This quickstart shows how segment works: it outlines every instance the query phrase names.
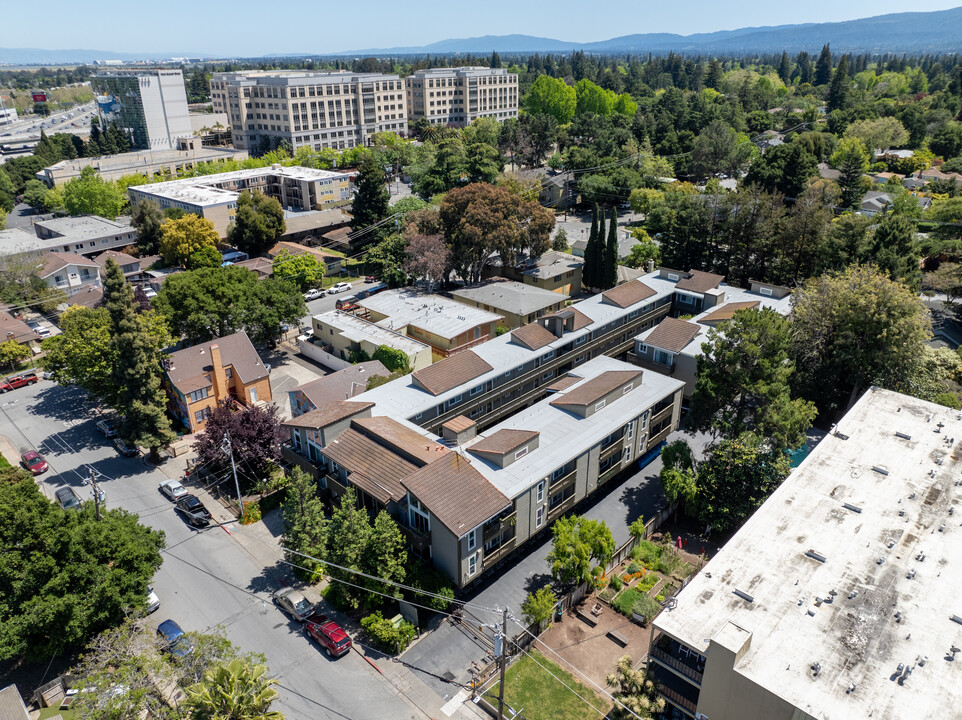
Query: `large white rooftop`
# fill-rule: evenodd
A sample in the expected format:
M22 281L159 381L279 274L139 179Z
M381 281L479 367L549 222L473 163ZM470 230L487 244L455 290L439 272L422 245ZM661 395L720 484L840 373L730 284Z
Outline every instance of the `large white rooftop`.
M957 717L962 707L962 652L953 657L951 647L962 648L962 413L890 391L870 389L779 488L678 596L676 607L657 618L655 626L704 654L713 639L727 646L750 636L748 650L734 663L736 672L819 720L930 718ZM901 680L895 675L901 663L912 672ZM817 678L810 668L821 665ZM734 593L747 593L751 602Z
M452 291L452 296L484 304L499 310L525 315L551 307L569 299L568 295L558 293L535 286L514 281L493 279L479 286L466 287Z
M34 223L40 227L49 230L71 241L89 240L107 237L131 231L130 217L123 217L113 220L94 215L83 215L85 216L54 218ZM59 243L53 244L63 244L63 239Z
M503 316L457 302L437 295L424 294L408 288L383 291L358 302L360 306L387 317L376 324L392 330L400 330L409 325L446 339L452 339L483 324L497 322Z
M379 346L384 345L400 350L408 354L415 354L429 348L429 346L415 339L387 329L350 314L335 310L314 316L315 320L326 324L338 330L347 339L357 343L368 342Z
M571 374L585 378L560 392L553 394L492 427L464 446L465 450L502 429L534 431L539 433L539 446L520 459L503 468L473 455L469 456L475 468L508 498L514 498L572 459L574 454L590 447L640 414L643 410L683 387L684 382L652 372L644 372L641 383L636 382L631 390L614 400L609 400L604 408L584 418L551 403L560 397L576 390L589 380L609 371L623 371L642 372L638 367L606 356L600 356L574 369Z

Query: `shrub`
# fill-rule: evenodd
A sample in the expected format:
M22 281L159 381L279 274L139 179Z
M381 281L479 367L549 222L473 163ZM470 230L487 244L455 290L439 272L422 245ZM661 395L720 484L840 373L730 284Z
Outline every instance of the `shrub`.
M665 601L665 596L661 594L658 594L655 599L657 602L661 603Z
M646 625L651 622L661 609L660 604L646 594L641 594L630 609L632 613L637 614L643 617Z
M384 618L379 610L378 611L361 619L361 625L372 642L384 652L393 653L403 651L416 635L416 630L412 623L403 620L397 627L388 619Z
M420 604L424 604L435 610L444 611L449 607L454 597L454 592L445 574L433 567L425 564L415 557L411 556L408 563L406 573L407 582L411 587L448 598L447 600L436 597L418 594L413 596L412 600Z
M599 594L600 599L604 600L606 602L610 603L615 596L617 592L613 587L609 586Z
M644 538L645 532L645 524L643 516L639 516L635 521L630 524L629 531L631 536L640 539Z
M244 513L239 520L240 524L245 525L256 523L262 519L262 513L260 505L258 501L248 501L243 503Z
M359 364L357 363L367 362L371 360L371 358L366 351L360 349L358 350L351 350L349 354L349 362L353 364Z
M649 540L640 541L632 551L631 557L648 567L656 566L662 554L663 549Z
M642 578L636 586L637 589L641 592L646 593L652 589L659 581L659 576L654 573L649 573Z
M633 588L628 588L621 592L615 599L612 604L617 611L629 617L631 617L632 609L642 594Z
M609 582L609 586L616 591L620 590L623 586L623 582L621 578L617 574L613 574Z
M633 561L628 565L626 570L626 574L630 574L633 575L639 573L641 570L641 568L637 562Z

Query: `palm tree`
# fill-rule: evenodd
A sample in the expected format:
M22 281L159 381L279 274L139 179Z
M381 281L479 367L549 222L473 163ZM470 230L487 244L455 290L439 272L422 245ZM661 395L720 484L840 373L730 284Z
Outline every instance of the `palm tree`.
M633 717L650 718L664 711L665 701L657 695L657 687L653 681L649 679L645 670L634 668L630 656L626 655L617 661L616 672L606 675L606 685L617 688L614 696L619 703L608 717L620 719Z
M227 664L219 664L207 671L201 681L186 689L188 716L191 720L283 720L283 713L268 710L278 694L272 686L277 683L276 679L266 677L268 670L266 665L252 663L236 657Z

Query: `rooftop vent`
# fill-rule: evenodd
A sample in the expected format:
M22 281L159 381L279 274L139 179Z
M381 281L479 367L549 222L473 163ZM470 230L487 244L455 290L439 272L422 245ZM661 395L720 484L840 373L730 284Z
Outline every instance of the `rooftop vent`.
M811 549L805 553L806 556L815 560L821 563L825 563L827 561L827 557Z
M884 476L888 476L889 472L888 470L878 466L873 466L871 469L875 472L876 472Z
M745 592L738 589L733 590L733 594L750 603L754 602L753 596ZM962 622L962 620L959 621Z
M900 432L896 432L895 435L897 437L906 440L911 440L911 436L907 434Z
M850 503L843 503L843 507L846 509L856 513L862 513L862 508L858 506L854 505Z
M951 620L959 624L962 624L962 618L958 615L953 615L952 617L951 615Z

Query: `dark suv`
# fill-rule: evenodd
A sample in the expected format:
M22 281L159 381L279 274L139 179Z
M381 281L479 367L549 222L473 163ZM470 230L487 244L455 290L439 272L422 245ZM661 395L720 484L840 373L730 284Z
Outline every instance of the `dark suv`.
M81 500L75 491L70 487L64 487L57 490L55 494L57 500L63 509L79 509L81 505Z
M206 508L198 498L191 494L187 494L178 499L175 504L175 508L193 527L205 527L209 525L212 519L212 515Z

